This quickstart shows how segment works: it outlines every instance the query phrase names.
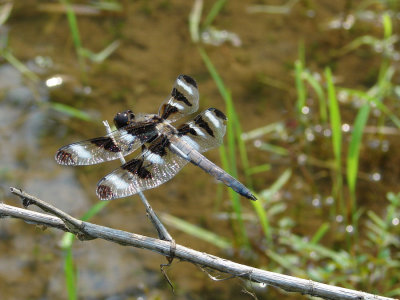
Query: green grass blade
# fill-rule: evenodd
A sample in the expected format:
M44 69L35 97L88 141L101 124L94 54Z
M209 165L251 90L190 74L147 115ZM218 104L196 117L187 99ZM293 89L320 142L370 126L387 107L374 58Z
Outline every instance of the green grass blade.
M332 138L333 150L335 158L338 172L341 168L341 159L342 141L341 124L341 120L339 108L334 85L333 83L332 74L328 67L325 71L327 83L328 93L329 106L330 116L330 121L332 133Z
M328 115L324 92L322 87L320 83L308 72L304 72L303 75L304 79L309 83L314 90L317 96L319 102L320 118L322 123L326 123L328 118L327 115Z
M199 47L198 49L202 59L206 66L210 74L215 82L220 93L225 101L228 102L229 98L231 100L230 94L228 90L226 89L222 79L219 75L216 69L211 61L209 57L203 48Z
M96 8L100 10L107 11L115 12L119 12L123 10L122 4L112 1L97 1L95 2L91 2L91 5Z
M74 44L77 50L78 50L82 47L79 30L76 17L72 7L68 0L60 0L61 3L65 6L68 20Z
M269 199L276 193L287 183L290 178L292 174L292 173L291 169L286 169L279 177L269 188L264 190L259 193L260 199L264 199L264 201Z
M35 82L39 82L39 77L33 72L29 69L19 60L7 49L2 49L0 53L3 58L7 61L22 74L31 80Z
M87 221L92 218L92 217L96 215L106 206L111 202L107 201L100 201L102 202L98 202L91 207L82 217L81 220L86 221Z
M275 122L277 123L272 123L262 127L254 129L248 132L242 133L241 139L244 141L252 140L273 132L279 132L277 133L284 131L286 125L282 122Z
M243 132L241 128L241 123L237 114L235 110L234 111L234 131L236 140L237 140L240 158L242 166L244 170L245 176L245 181L248 186L252 189L253 189L253 187L251 177L249 171L250 167L248 158L246 145L242 137L243 136Z
M295 82L297 93L297 110L299 115L303 114L302 113L302 108L305 106L307 94L302 77L303 69L303 65L301 61L300 60L296 60L295 65Z
M92 121L93 119L90 115L86 113L68 105L60 103L55 102L51 102L50 104L49 102L50 107L55 110L73 117L86 121Z
M270 152L279 155L283 156L287 156L289 155L289 151L286 148L268 143L263 143L257 148L268 152Z
M202 27L204 28L208 28L212 23L224 6L226 4L227 0L217 0L213 5L210 11L206 17Z
M381 229L386 229L387 231L387 227L388 227L384 220L376 214L371 210L367 212L368 217Z
M385 296L390 297L395 297L400 296L400 288L396 288L392 290L386 293L385 292Z
M161 218L166 224L184 232L190 235L212 244L217 247L224 249L232 248L232 242L226 238L209 231L198 226L192 224L181 219L168 214L162 214Z
M267 163L268 164L264 164L249 168L248 170L248 174L255 174L265 172L270 170L271 168L271 164Z
M369 103L365 103L360 109L356 117L354 124L350 142L349 147L347 159L347 181L352 198L354 202L352 204L353 209L355 209L355 203L356 185L358 169L360 148L361 148L362 137L364 128L367 122L370 110L370 106Z
M234 107L230 93L223 82L223 81L204 49L199 47L198 49L201 57L207 68L225 102L226 106L227 117L232 119L227 124L228 155L228 159L226 160L221 158L224 168L227 169L232 176L237 177L236 155L235 138L235 134L233 124L233 122L238 121L235 115ZM243 221L241 203L238 194L229 189L230 198L235 212L240 233L240 244L245 245L249 245L247 233ZM224 148L220 148L221 153L225 153ZM228 160L228 166L223 164Z
M87 221L100 212L104 207L108 205L109 201L100 201L102 202L98 202L91 207L82 217L81 220L83 221ZM72 246L75 236L71 233L65 233L60 243L62 248L65 249Z
M384 13L382 17L382 21L384 30L384 39L388 39L392 36L393 32L392 20L391 19L389 14L388 13Z
M305 272L304 271L297 267L297 263L296 262L297 258L293 255L287 254L282 255L282 253L277 253L270 249L267 249L266 252L267 256L272 260L282 267L296 274L302 274Z
M76 236L71 233L65 233L62 238L61 243L61 248L64 249L64 271L67 289L68 295L68 300L73 300L78 299L77 296L76 281L77 283L76 274L72 253L72 246ZM109 202L103 201L95 204L85 213L81 219L85 221L89 220L92 217L102 210Z
M81 54L86 57L90 59L92 61L96 63L100 63L104 61L106 59L119 47L120 43L118 40L117 40L108 45L108 46L101 51L97 53L92 52L88 49L84 48L81 49Z
M332 133L332 144L335 161L335 166L336 172L334 182L334 189L333 193L336 197L339 210L339 213L343 213L344 203L343 205L342 190L342 184L341 161L342 141L341 120L338 101L337 99L331 71L329 68L325 68L325 74L327 83L328 97L329 110L330 122Z
M235 112L230 93L225 87L225 86L221 79L222 84L224 91L223 96L225 101L226 107L227 118L228 118L226 134L228 143L227 144L229 164L229 172L235 177L237 177L237 167L236 148L235 137L236 139L234 128L235 124L238 120L235 117Z
M74 300L78 299L77 295L77 291L76 284L77 283L76 272L74 266L72 255L72 248L68 248L64 250L64 270L65 274L66 284L68 295L68 299L70 300Z
M319 228L312 238L311 237L310 243L315 245L316 244L320 243L319 242L325 234L326 234L330 227L329 223L323 223Z
M268 217L263 206L261 201L254 201L250 202L252 203L257 215L259 220L261 224L262 229L264 233L267 243L272 242L272 235L269 222Z
M388 116L395 125L400 129L400 119L385 105L376 97L371 96L367 93L362 91L352 89L344 88L339 89L349 94L366 100L371 103L374 103L379 110Z
M70 0L60 0L61 3L65 6L68 22L70 29L74 46L77 54L80 67L82 72L86 71L85 70L85 64L82 53L82 45L80 37L79 29L76 17L73 9L69 1Z

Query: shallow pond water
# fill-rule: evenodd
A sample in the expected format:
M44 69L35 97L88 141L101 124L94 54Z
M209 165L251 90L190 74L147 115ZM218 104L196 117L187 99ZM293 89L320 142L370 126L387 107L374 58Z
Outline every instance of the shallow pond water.
M19 200L9 194L9 186L19 187L76 217L83 215L98 200L94 192L97 181L118 166L118 162L74 169L57 165L53 157L58 148L66 144L106 134L101 119L112 120L116 112L131 109L136 112L156 113L160 104L169 93L177 74L189 74L197 80L200 92L200 110L211 106L225 110L225 104L190 37L188 22L193 3L189 1L120 1L118 11L92 10L93 6L83 1L76 10L82 46L97 53L114 41L119 41L119 47L101 63L86 61L79 64L63 6L57 2L29 1L23 3L15 1L10 17L0 33L8 36L8 46L14 55L38 76L38 81L29 80L5 60L1 61L0 72L0 179L0 201L18 206ZM292 178L274 198L285 203L287 214L298 224L293 232L308 238L323 222L329 221L337 230L337 236L330 234L326 239L341 245L346 238L344 222L336 222L331 212L331 168L327 167L333 159L328 126L314 128L305 135L298 134L300 126L296 117L296 91L293 66L299 54L299 44L305 45L307 68L322 75L325 66L331 65L337 85L368 90L375 79L381 60L380 54L363 47L358 51L338 52L357 37L367 33L376 36L382 35L380 4L359 11L356 1L287 1L294 5L285 11L252 12L259 2L277 7L286 1L229 1L213 23L219 29L225 29L239 37L242 45L236 47L227 42L219 46L205 45L206 51L232 94L243 133L277 122L284 124L287 136L277 134L246 142L250 167L270 163L272 169L252 176L255 191L265 190L288 168L292 168ZM166 260L157 254L96 240L89 242L75 242L73 251L79 279L78 288L80 299L239 299L251 297L240 292L244 288L256 292L263 299L297 299L300 295L283 295L272 288L256 288L236 279L213 282L199 269L185 262L175 262L168 272L177 292L173 295L158 268ZM1 219L0 226L0 290L2 299L68 299L63 270L63 254L59 246L63 233L52 229L43 230L14 219ZM145 193L155 211L168 213L232 239L234 233L226 213L232 211L227 191L216 184L215 179L189 164L171 181ZM361 154L357 195L360 207L381 212L388 191L397 192L400 174L398 130L392 134L379 136L373 133L366 135ZM150 236L156 235L137 196L113 201L91 220L95 223ZM169 229L177 243L258 267L267 265L270 259L261 253L242 253L238 250L224 251L177 230ZM89 114L91 121L80 120L55 110L51 103L64 103ZM261 229L252 216L247 224L249 235L260 248L264 248ZM342 102L342 122L354 122L356 104ZM263 142L273 143L287 149L288 153L282 156L260 149ZM312 110L305 117L316 120L317 98L310 97L307 103ZM211 150L206 156L221 166L218 150ZM252 212L248 199L240 198L245 214ZM375 116L368 125L372 131L379 122L379 116ZM309 165L301 163L306 148L306 157L316 158ZM214 2L205 0L203 10L208 13ZM357 15L357 11L370 12L373 16ZM56 78L56 86L49 86L49 78ZM244 180L244 170L239 167L239 179ZM398 26L398 17L393 17L394 31Z

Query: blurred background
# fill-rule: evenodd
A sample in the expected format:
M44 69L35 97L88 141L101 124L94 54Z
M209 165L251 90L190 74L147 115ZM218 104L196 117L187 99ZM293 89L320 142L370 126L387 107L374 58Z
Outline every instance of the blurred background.
M399 37L400 2L396 0L271 0L121 1L113 0L75 1L29 1L0 1L0 201L19 206L21 201L9 193L9 186L17 187L50 203L72 215L98 224L153 237L157 236L146 215L138 196L107 202L100 202L95 194L96 182L119 165L118 161L93 166L74 168L57 165L53 155L62 145L106 134L101 120L112 120L115 113L129 109L135 112L156 113L160 104L169 94L175 79L180 73L196 78L200 93L200 110L215 107L225 112L229 119L224 145L204 155L239 179L255 192L259 200L252 202L237 195L194 166L188 165L171 181L145 193L153 208L159 214L177 243L255 267L391 297L400 296L400 196L399 191L400 167L399 136L400 132ZM199 267L175 260L167 272L175 287L174 295L160 272L159 265L166 262L163 257L154 253L97 240L81 242L57 230L39 228L8 217L0 221L0 299L251 299L250 292L262 299L304 299L302 295L285 293L274 288L236 279L213 281ZM220 279L227 275L211 273Z

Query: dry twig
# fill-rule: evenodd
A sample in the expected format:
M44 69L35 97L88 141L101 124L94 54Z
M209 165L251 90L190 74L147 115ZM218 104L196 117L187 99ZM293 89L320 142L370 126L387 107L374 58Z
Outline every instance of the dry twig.
M70 216L64 212L18 189L11 188L12 193L22 198L27 205L34 204L52 215L31 211L0 203L0 217L13 217L25 220L30 223L52 227L73 233L80 239L86 240L90 239L99 238L112 242L150 250L158 253L167 257L171 255L172 250L175 257L195 264L199 266L209 268L258 283L264 283L272 286L277 287L289 292L298 292L327 299L378 300L386 300L393 299L344 288L334 286L263 270L240 264L205 253L194 250L172 242L153 238L81 221Z

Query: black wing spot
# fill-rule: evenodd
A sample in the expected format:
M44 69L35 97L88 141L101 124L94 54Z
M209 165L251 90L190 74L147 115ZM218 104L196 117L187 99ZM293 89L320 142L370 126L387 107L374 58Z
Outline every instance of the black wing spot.
M117 146L114 142L112 138L108 137L101 137L93 139L90 141L93 145L94 144L99 147L101 147L108 151L113 152L120 152L121 150L121 148Z
M195 80L190 76L186 75L180 75L179 78L182 77L183 77L183 78L187 83L192 85L193 86L197 88L197 84Z
M177 107L168 104L164 104L162 108L162 113L161 118L163 119L167 119L171 116L170 115L177 113L178 111Z
M175 88L174 87L171 93L171 95L175 100L183 102L188 106L192 106L192 105L184 95Z
M227 118L225 114L221 111L215 108L210 108L207 110L213 111L215 115L219 118L223 120L227 120Z
M187 124L183 124L177 129L178 131L178 135L180 136L184 135L191 134L194 136L196 136L198 135L196 131L191 127Z
M196 124L200 127L204 129L210 136L214 137L214 133L213 131L208 124L200 115L194 119L195 123Z
M156 124L159 122L155 123L143 124L142 126L138 126L138 124L135 124L135 126L128 126L124 129L128 132L127 133L138 137L142 143L147 142L157 137L156 128Z
M134 159L130 161L121 166L122 169L126 170L131 173L139 176L139 178L144 179L151 179L152 177L151 173L143 166L143 159Z
M137 135L144 135L147 133L153 133L153 135L156 128L156 123L152 122L152 123L145 124L137 123L133 125L135 126L128 126L125 128L124 128L128 133L136 136Z
M155 143L151 144L149 148L147 149L153 153L158 155L162 157L166 155L167 154L166 149L170 144L170 142L168 138L164 135L162 135L160 139L158 139Z

